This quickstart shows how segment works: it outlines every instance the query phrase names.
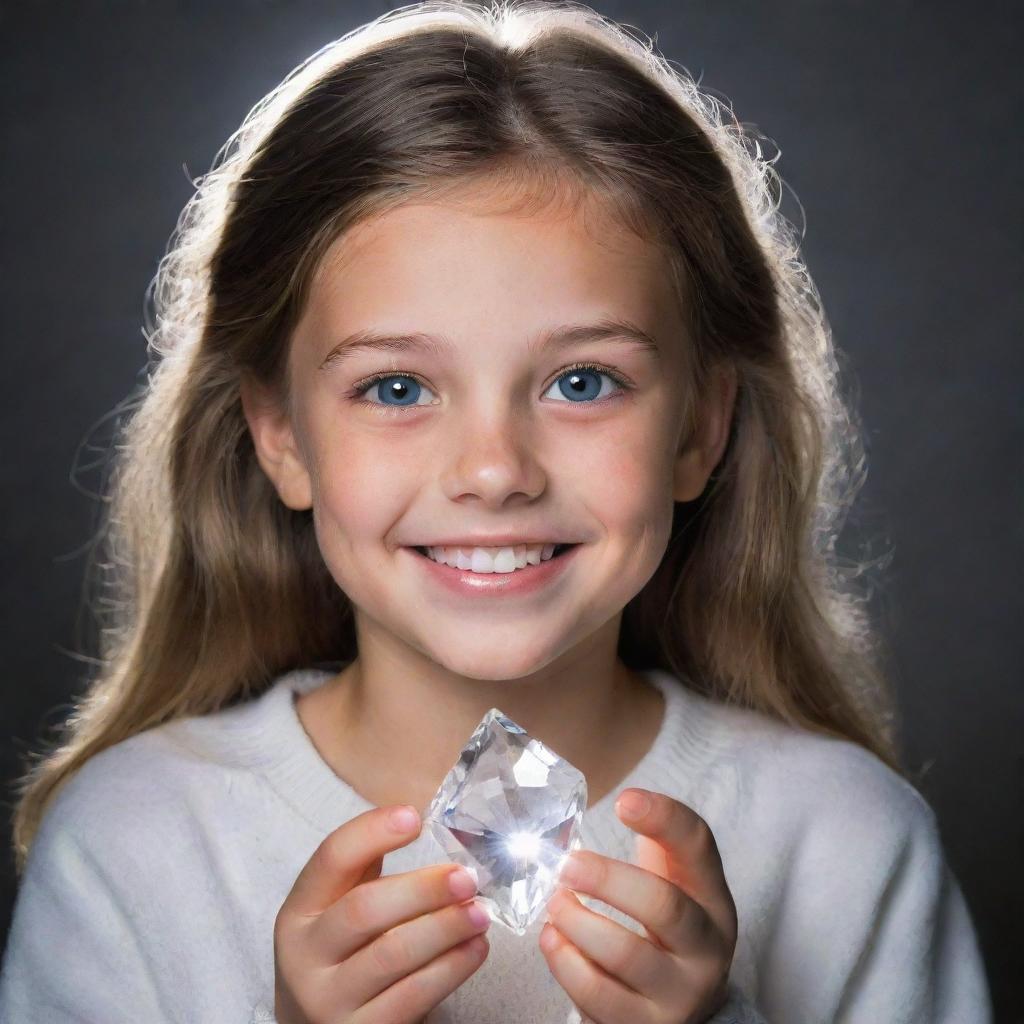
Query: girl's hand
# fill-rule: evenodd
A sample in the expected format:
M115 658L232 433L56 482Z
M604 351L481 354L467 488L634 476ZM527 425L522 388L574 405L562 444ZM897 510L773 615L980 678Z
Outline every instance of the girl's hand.
M726 1003L728 976L737 938L737 913L711 829L692 809L669 796L640 789L625 790L615 808L624 822L640 834L637 839L638 866L589 851L575 851L567 860L559 881L628 914L646 927L647 938L588 908L566 888L558 888L548 903L548 920L539 939L551 971L581 1012L599 1024L704 1024ZM632 795L649 799L649 809L635 819L623 813ZM568 872L570 865L579 865L579 874Z
M275 975L275 1014L278 1024L407 1024L419 1021L481 966L490 947L483 933L491 921L484 907L482 923L475 923L468 914L475 901L463 902L477 890L470 875L448 863L379 878L384 854L413 840L423 827L418 818L406 829L396 827L388 813L398 808L390 806L363 812L327 836L304 866L276 916L274 931ZM455 874L466 874L470 888L453 893L448 883Z

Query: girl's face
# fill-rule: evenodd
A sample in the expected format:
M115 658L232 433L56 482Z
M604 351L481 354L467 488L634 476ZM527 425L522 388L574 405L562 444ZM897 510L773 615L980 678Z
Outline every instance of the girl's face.
M580 656L598 630L617 630L621 610L653 575L667 547L674 501L698 497L724 443L731 403L710 421L711 447L680 454L684 401L684 329L660 251L636 238L577 213L529 217L487 213L464 204L414 204L359 224L333 246L318 269L290 349L294 418L245 405L262 466L289 508L312 508L318 541L330 573L354 603L359 627L465 677L495 680L529 676L555 661ZM525 593L453 593L436 575L457 570L430 564L414 547L497 535L580 544L548 583ZM551 331L610 320L629 322L653 344L617 332L573 340L544 340ZM363 332L419 339L388 350L345 341ZM596 364L597 369L567 370L579 361Z

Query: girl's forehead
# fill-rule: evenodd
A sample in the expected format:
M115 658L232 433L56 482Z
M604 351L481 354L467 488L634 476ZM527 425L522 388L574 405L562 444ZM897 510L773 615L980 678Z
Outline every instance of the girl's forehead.
M404 267L476 276L486 268L530 273L557 270L559 279L576 267L583 273L620 273L631 267L641 272L657 271L665 265L665 249L627 229L607 213L588 211L583 207L568 210L563 207L537 210L497 209L491 204L437 201L408 203L366 218L348 228L327 249L314 275L314 285L329 288L333 280L385 273L399 277Z
M558 192L535 194L524 188L505 193L489 184L481 189L450 189L439 195L416 195L355 221L327 248L312 278L298 332L317 339L317 345L364 331L389 334L415 333L479 339L483 328L518 340L539 336L562 325L612 319L633 322L654 335L660 324L675 333L679 305L664 246L642 237L615 217L613 206L593 194Z

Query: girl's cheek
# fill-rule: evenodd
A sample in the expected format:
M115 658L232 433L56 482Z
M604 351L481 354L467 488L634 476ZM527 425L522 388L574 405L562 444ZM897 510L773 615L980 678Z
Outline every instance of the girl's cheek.
M629 518L638 512L649 511L651 503L664 488L665 462L660 453L662 441L641 428L635 431L628 425L620 425L616 432L603 431L584 440L559 460L560 472L569 471L574 482L574 489L582 496L599 496L605 506Z
M364 538L381 534L383 524L392 521L391 508L400 506L402 501L403 479L401 470L379 460L366 460L353 456L335 460L324 466L320 476L320 503L323 514L353 537Z

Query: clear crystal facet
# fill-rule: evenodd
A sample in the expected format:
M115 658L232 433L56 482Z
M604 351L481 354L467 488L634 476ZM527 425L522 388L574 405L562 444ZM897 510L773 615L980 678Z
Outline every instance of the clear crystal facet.
M478 900L487 906L493 918L521 936L540 914L554 890L563 860L580 845L579 826L587 804L587 783L582 773L494 707L480 721L434 798L424 818L433 836L452 860L466 867L478 880Z

